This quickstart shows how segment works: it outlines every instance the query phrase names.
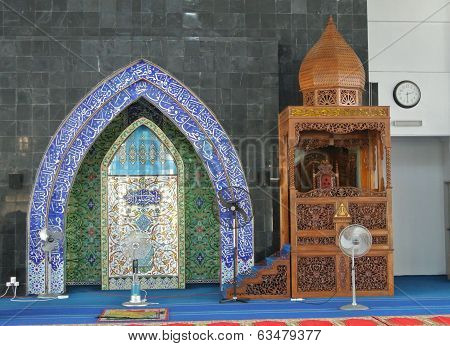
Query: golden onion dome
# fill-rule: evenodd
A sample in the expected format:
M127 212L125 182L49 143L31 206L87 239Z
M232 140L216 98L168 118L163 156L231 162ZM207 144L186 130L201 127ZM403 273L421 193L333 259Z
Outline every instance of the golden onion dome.
M364 68L360 60L354 51L337 30L336 26L331 16L330 16L325 29L320 38L313 47L309 50L301 64L299 74L300 91L330 88L350 88L363 90L365 82L365 73Z

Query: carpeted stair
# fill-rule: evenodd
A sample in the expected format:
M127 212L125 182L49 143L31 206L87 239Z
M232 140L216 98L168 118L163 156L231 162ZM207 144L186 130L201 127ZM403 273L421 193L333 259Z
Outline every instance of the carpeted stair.
M266 258L264 262L260 265L255 265L249 273L237 275L237 295L239 298L260 299L271 299L290 298L290 245L286 243L280 251ZM233 297L233 288L231 283L225 286L226 297Z

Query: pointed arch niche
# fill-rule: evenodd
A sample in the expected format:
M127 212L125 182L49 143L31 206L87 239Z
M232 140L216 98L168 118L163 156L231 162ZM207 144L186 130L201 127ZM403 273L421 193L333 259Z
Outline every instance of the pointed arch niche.
M123 242L134 232L144 233L149 236L151 249L149 255L139 262L139 278L142 288L185 288L185 225L184 166L182 158L171 141L157 125L145 118L140 118L127 127L120 135L105 155L101 165L101 247L102 289L120 289L131 288L132 262L124 253Z
M44 255L38 233L44 227L48 226L65 233L65 219L69 194L77 172L87 152L100 134L117 115L127 107L141 98L145 99L171 121L190 142L205 167L217 196L220 190L235 187L249 191L247 183L237 154L229 138L217 120L212 111L185 86L167 72L146 60L139 60L113 74L94 88L68 115L52 138L38 169L30 203L28 223L27 251L28 259L27 289L30 294L43 293L45 285L45 270ZM253 223L238 226L238 270L241 275L249 272L253 266ZM221 287L231 281L234 261L232 238L232 230L220 225L220 277ZM50 291L56 293L65 292L65 246L61 243L59 249L50 256ZM252 213L251 201L248 196L244 206ZM226 210L219 210L219 218L226 217Z

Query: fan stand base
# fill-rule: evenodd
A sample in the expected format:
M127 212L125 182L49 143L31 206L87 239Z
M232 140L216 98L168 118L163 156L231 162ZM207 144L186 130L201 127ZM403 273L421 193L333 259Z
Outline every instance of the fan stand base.
M122 303L122 306L129 307L144 307L150 305L157 305L160 303L153 302L149 302L145 299L140 299L142 298L138 295L132 295L130 301L129 301Z
M150 303L145 301L137 302L133 302L130 301L122 303L122 306L129 307L144 307L150 305L156 305L159 303Z
M341 306L340 309L343 310L366 310L370 309L366 306L359 304L346 304L348 305Z
M233 298L225 299L225 298L220 300L219 303L234 303L232 302L247 303L248 301L248 299L244 299L236 297L231 297Z

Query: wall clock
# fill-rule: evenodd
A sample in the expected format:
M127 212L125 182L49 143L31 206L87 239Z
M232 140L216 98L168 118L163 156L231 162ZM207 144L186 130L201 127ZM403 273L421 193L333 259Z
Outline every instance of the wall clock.
M420 89L417 84L411 81L406 80L398 83L395 87L393 92L393 96L395 101L400 107L405 108L411 108L415 106L419 103L421 97L421 93Z

